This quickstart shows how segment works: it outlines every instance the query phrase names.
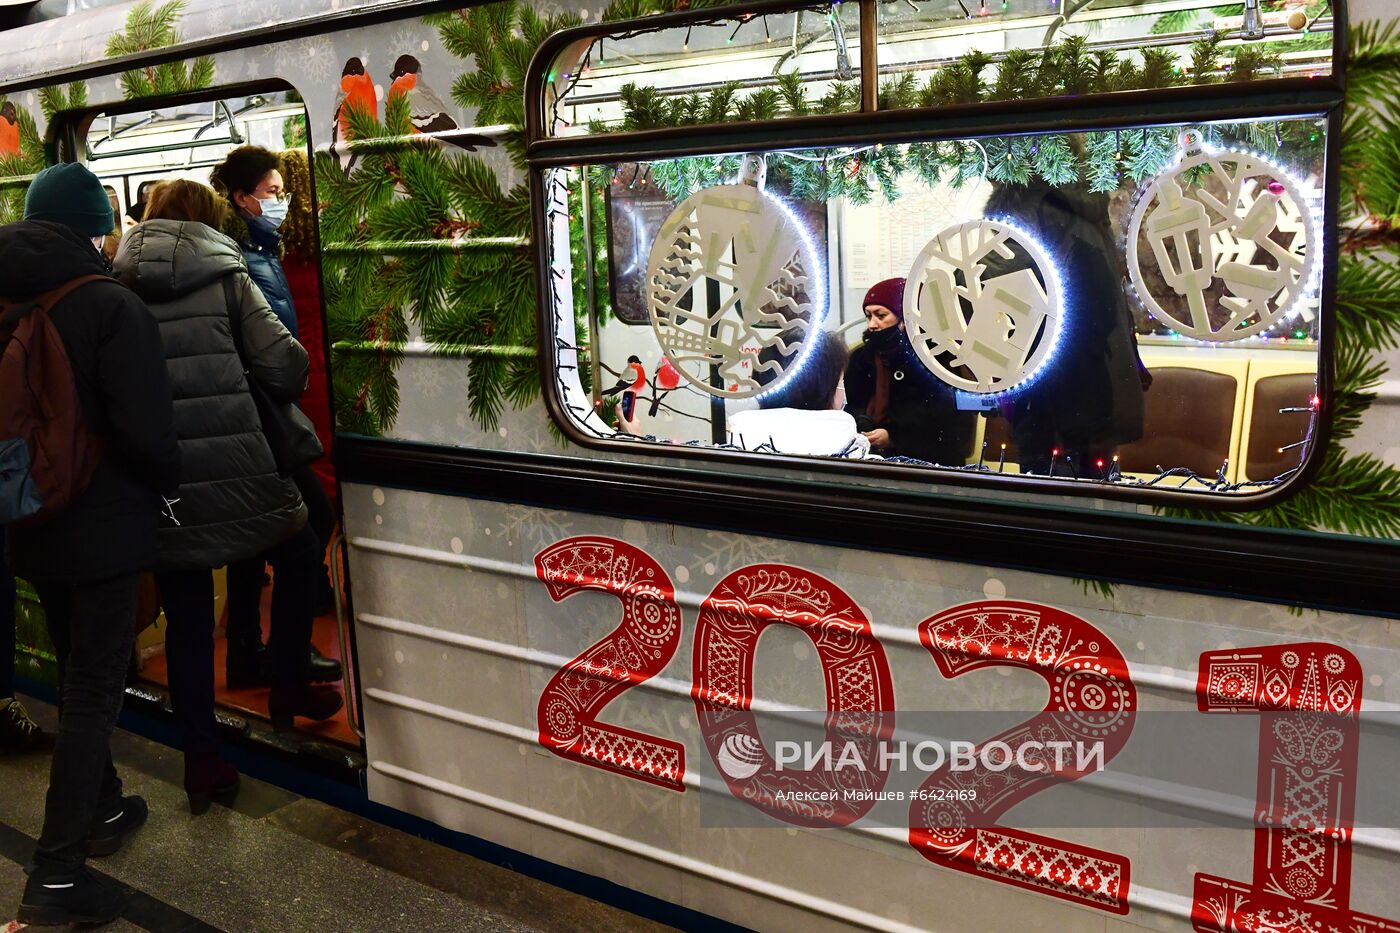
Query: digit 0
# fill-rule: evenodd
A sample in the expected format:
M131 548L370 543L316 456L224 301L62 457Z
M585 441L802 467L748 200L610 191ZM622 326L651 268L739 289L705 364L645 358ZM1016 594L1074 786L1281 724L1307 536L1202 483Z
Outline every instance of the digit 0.
M702 605L697 624L693 658L693 695L701 732L709 752L734 796L786 822L813 827L846 826L866 813L876 801L865 793L882 790L888 774L879 746L893 728L894 693L887 659L864 614L845 591L820 575L793 566L766 564L741 568L718 582ZM755 651L762 632L772 624L794 625L814 643L826 682L825 740L840 754L849 747L862 766L779 770L761 740L758 719L752 709Z
M1363 677L1361 666L1351 653L1334 645L1314 642L1209 652L1201 654L1197 690L1199 711L1217 713L1257 713L1260 717L1256 813L1260 825L1254 831L1253 876L1249 884L1203 873L1195 875L1192 914L1194 930L1206 932L1267 930L1400 933L1400 924L1350 910L1351 846L1359 744L1358 725Z
M1118 914L1127 914L1130 864L1125 856L995 824L1010 807L1057 783L1077 779L1074 752L1060 768L1054 755L1024 754L1024 744L1055 742L1103 742L1103 764L1120 752L1130 736L1137 699L1122 654L1103 633L1082 619L1052 607L1002 600L970 603L954 607L922 622L919 635L943 676L950 678L981 668L1011 665L1038 673L1050 688L1050 699L1043 713L978 745L976 769L954 772L950 761L924 781L910 809L910 845L935 864ZM989 770L982 762L981 749L993 742L1001 742L1042 770ZM976 791L973 800L958 791Z
M645 733L598 722L599 713L618 695L658 674L674 656L681 639L681 618L672 582L663 568L643 550L622 541L604 537L581 536L565 539L539 552L535 558L536 573L556 603L586 589L612 593L622 604L622 618L619 626L556 672L541 695L537 715L541 743L561 757L683 792L684 750L681 744Z

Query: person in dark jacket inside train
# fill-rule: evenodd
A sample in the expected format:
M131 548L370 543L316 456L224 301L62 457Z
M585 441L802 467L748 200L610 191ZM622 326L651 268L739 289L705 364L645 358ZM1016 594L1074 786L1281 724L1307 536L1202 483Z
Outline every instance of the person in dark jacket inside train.
M1049 474L1058 463L1063 475L1093 475L1092 464L1109 461L1120 446L1143 436L1145 397L1152 378L1138 356L1135 329L1109 215L1107 195L1092 193L1078 185L1053 186L1036 177L1024 185L998 185L984 209L987 216L1007 216L1038 236L1045 251L1060 264L1063 281L1072 282L1055 357L1032 383L1010 395L1000 408L1011 426L1023 473ZM988 276L1012 271L1010 266L998 257L987 257Z
M153 191L143 222L125 236L115 266L119 278L147 301L160 327L174 388L176 429L185 457L173 522L160 529L160 560L157 577L169 625L166 643L172 698L185 742L185 784L193 811L202 812L212 798L231 798L237 787L237 772L220 758L213 711L213 568L266 553L280 581L272 601L272 690L268 706L275 725L288 728L294 715L325 720L343 704L336 691L306 687L317 543L295 484L280 476L247 381L252 378L273 401L291 403L303 392L307 377L307 354L272 312L250 278L239 246L217 230L224 207L211 188L183 179L163 184Z
M846 410L856 418L858 428L869 440L873 451L884 456L902 456L942 465L961 466L966 462L975 426L974 415L957 410L954 389L937 381L917 360L905 334L903 299L905 279L897 278L881 281L869 289L861 306L868 322L862 344L852 352L845 376Z
M248 274L263 294L274 313L294 338L298 335L296 314L290 298L290 289L280 262L281 240L280 227L288 215L289 204L283 185L280 160L276 153L258 146L245 146L233 150L210 173L213 188L226 197L233 209L232 223L226 223L224 232L235 233L247 264Z
M102 443L100 457L88 483L70 504L41 523L10 526L7 545L11 568L36 588L58 656L61 714L42 828L18 916L21 924L102 923L120 915L124 899L120 887L87 871L86 857L111 854L146 820L147 806L139 797L125 796L110 756L110 740L120 708L133 641L140 572L155 564L162 493L173 494L179 478L180 454L172 424L172 392L158 328L141 299L111 279L83 284L56 302L49 315L67 354L86 428ZM25 196L25 221L0 227L0 295L11 301L39 296L81 276L110 274L99 243L113 228L112 210L100 181L80 164L64 164L39 172Z
M280 260L282 240L280 229L290 210L279 155L255 145L236 148L210 173L214 188L225 195L231 208L226 216L224 230L240 243L252 279L292 336L297 337L297 318L288 281ZM260 556L228 566L228 648L225 674L231 688L258 686L266 683L268 674L260 638L260 592L264 576L264 559ZM336 522L334 507L310 464L294 471L292 476L308 510L309 521L324 556ZM312 681L334 681L342 678L341 664L322 655L312 646L308 669ZM322 560L316 575L316 614L333 612L333 596L328 569Z

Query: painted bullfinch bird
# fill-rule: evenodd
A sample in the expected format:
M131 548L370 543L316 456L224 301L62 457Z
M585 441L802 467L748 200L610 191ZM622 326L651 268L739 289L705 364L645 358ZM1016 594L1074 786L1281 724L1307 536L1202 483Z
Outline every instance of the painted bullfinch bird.
M20 135L17 118L17 114L13 103L6 101L0 109L0 158L10 158L20 154Z
M409 102L410 118L415 133L443 133L458 129L457 123L447 112L446 105L434 90L424 81L420 62L414 55L404 54L397 59L390 77L391 84L387 94L391 99L396 95L404 95ZM456 135L444 140L469 151L475 151L479 147L492 147L496 143L488 137L477 135Z
M349 112L353 109L378 118L378 106L373 81L359 57L352 57L345 62L340 81L340 91L337 98L335 110L336 126L333 138L347 140L354 138L349 121Z
M410 119L416 131L422 133L443 132L457 129L458 125L447 113L445 104L433 89L423 80L420 63L416 57L406 54L400 56L395 63L391 76L390 96L402 94L407 96L410 106Z
M353 140L354 136L349 117L352 110L378 119L378 105L373 81L359 57L350 57L343 68L331 132L330 154L336 155L336 142ZM348 175L357 159L357 155L352 153L344 170Z

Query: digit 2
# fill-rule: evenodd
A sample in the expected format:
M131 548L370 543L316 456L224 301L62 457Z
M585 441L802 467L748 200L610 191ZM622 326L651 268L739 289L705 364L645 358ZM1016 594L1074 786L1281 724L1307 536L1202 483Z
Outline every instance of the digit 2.
M1197 684L1198 709L1203 712L1260 714L1256 815L1265 825L1254 830L1253 878L1249 884L1201 873L1195 875L1192 912L1193 929L1205 932L1269 930L1310 933L1400 932L1400 924L1350 910L1351 844L1359 746L1358 721L1364 672L1353 654L1333 644L1312 642L1202 653Z
M683 792L684 749L681 743L597 721L600 713L615 697L661 672L676 652L682 635L681 617L671 580L663 568L643 550L620 540L598 536L569 537L539 552L535 558L536 573L556 603L586 589L611 593L622 602L622 618L619 626L556 672L540 696L537 715L541 744L561 757Z
M1131 734L1137 695L1117 647L1093 625L1062 610L1025 602L1000 600L975 602L953 607L920 623L919 635L944 677L951 678L976 669L1006 665L1039 673L1050 688L1050 699L1043 713L982 743L1005 742L1014 754L1023 742L1103 741L1105 764L1121 751ZM1057 771L1052 757L1035 756L1044 771L990 771L979 761L974 770L954 772L950 761L924 781L910 809L909 843L934 864L1118 914L1127 914L1131 862L1124 856L998 825L996 821L1015 804L1056 783L1079 778L1071 766ZM935 789L975 789L976 799L933 799Z

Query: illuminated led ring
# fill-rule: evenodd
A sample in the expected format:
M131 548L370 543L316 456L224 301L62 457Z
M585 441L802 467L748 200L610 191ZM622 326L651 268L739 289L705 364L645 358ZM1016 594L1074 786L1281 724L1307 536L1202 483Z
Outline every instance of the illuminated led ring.
M1305 186L1289 173L1261 155L1246 150L1226 149L1204 145L1196 131L1182 133L1182 150L1175 162L1139 190L1126 234L1126 249L1132 294L1137 302L1150 314L1184 336L1214 342L1231 342L1259 334L1303 311L1319 289L1321 266L1316 260L1315 248L1321 241L1312 200L1305 192ZM1247 177L1279 182L1299 212L1302 226L1302 268L1293 284L1286 286L1288 299L1268 313L1262 313L1254 324L1229 330L1214 330L1208 322L1203 328L1165 311L1148 288L1141 274L1139 247L1142 226L1152 208L1159 204L1163 179L1174 178L1194 167L1207 164L1227 175L1220 163L1232 163ZM1230 229L1212 224L1211 237ZM1218 269L1212 269L1211 285L1219 281ZM1264 304L1274 301L1284 289L1278 289Z
M824 274L808 231L785 203L750 184L727 184L702 189L681 202L662 225L649 254L645 284L649 318L663 354L686 381L707 394L728 398L753 398L776 390L802 368L815 342L809 337L821 328L826 311ZM732 332L730 347L735 351L719 365L720 385L710 385L710 366L702 347L709 338L709 324L688 328L672 320L673 306L684 294L705 282L707 267L716 268L723 258L705 254L716 243L726 252L744 245L745 255L734 262L735 279L746 276L748 280L727 283L754 298L779 283L782 268L795 259L806 300L801 305L791 298L742 301L738 316L729 307L719 320ZM765 370L778 376L763 386L758 381L758 353L773 346L782 351L779 336L790 339L792 320L771 310L785 303L791 316L807 321L794 358L784 366L780 360L764 361ZM676 241L683 227L698 228L687 246ZM771 330L758 330L760 324L779 325ZM751 364L747 374L741 364L746 360Z
M904 299L906 332L918 358L935 377L957 389L993 397L1029 384L1052 357L1062 332L1064 302L1059 270L1034 236L1013 223L999 218L970 221L947 228L933 237L919 253L906 280ZM1020 295L982 290L977 298L968 299L974 308L968 318L959 291L967 288L966 276L979 275L987 253L995 252L1007 260L1017 258L1013 244L1033 265L990 280L1017 277L1010 284L1030 288ZM977 338L1005 332L1006 315L1036 310L1044 318L1031 326L1031 338L1019 347L994 346ZM975 378L966 378L938 359L951 352L955 365L966 365ZM976 321L990 325L984 334L980 328L969 336L968 327ZM984 302L1003 300L1003 309L987 309ZM956 273L962 271L965 277L963 285L957 285ZM944 289L935 288L942 277Z

